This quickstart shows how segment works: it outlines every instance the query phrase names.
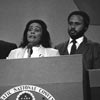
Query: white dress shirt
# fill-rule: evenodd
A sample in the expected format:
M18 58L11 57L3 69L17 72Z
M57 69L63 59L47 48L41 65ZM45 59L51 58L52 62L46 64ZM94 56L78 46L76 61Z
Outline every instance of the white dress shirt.
M77 50L79 46L83 41L84 37L83 36L77 39L76 40L76 48ZM70 38L69 41L67 48L69 55L71 51L71 48L73 44L71 41L72 41L72 38Z

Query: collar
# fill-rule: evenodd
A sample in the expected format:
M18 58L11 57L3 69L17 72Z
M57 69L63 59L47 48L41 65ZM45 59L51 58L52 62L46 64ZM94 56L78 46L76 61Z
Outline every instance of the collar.
M77 43L80 44L83 42L84 36L81 37L77 39L76 40ZM73 39L71 37L69 40L69 45Z
M33 46L32 49L35 48L43 48L43 46L41 45L37 46ZM27 49L27 46L24 48Z
M37 46L33 46L32 49L39 49L44 47L41 45Z

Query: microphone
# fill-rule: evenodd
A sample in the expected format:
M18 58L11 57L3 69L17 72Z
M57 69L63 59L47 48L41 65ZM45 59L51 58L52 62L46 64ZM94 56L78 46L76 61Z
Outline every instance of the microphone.
M28 57L31 57L32 52L33 54L32 46L33 48L33 43L29 43L27 46L28 52Z

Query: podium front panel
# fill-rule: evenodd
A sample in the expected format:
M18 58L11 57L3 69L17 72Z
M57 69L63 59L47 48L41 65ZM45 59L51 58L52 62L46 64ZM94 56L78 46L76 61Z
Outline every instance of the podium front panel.
M89 70L89 76L90 82L91 96L91 100L99 100L100 98L100 69L91 69L93 70Z
M33 99L34 100L82 100L83 98L82 79L82 57L81 55L77 55L71 56L67 55L69 56L50 57L39 58L21 59L4 60L0 60L0 68L1 66L0 75L0 90L1 100L14 100L14 99L18 100L22 100L21 96L23 97L23 94L26 97L24 99L28 99L25 94L27 94L28 97L30 95Z

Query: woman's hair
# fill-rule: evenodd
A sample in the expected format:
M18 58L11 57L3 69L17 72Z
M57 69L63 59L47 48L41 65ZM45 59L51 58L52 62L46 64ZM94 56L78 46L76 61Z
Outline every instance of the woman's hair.
M33 23L37 23L41 25L42 29L42 34L41 38L40 43L43 47L47 48L51 47L51 41L49 33L47 29L47 26L45 22L39 19L35 19L37 20L31 20L26 24L26 28L25 28L22 41L19 47L22 47L23 48L28 45L29 41L28 43L27 37L27 33L29 29L29 26Z

